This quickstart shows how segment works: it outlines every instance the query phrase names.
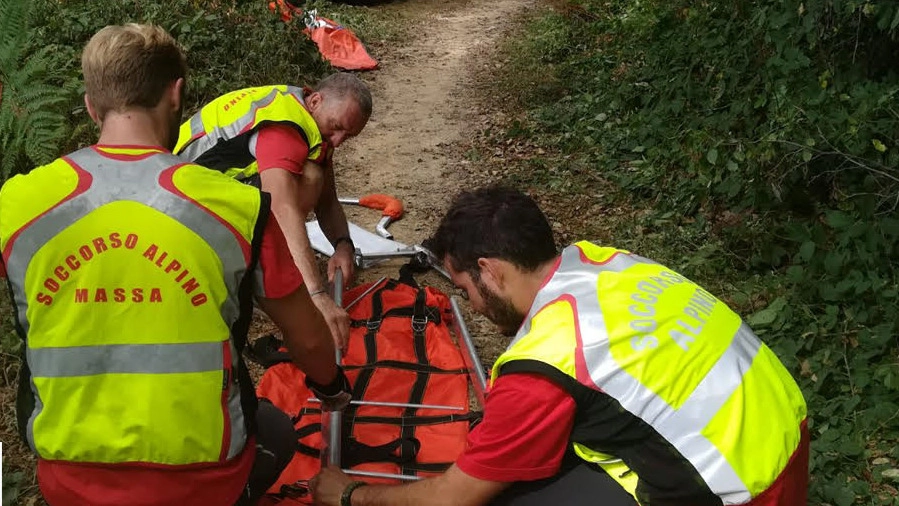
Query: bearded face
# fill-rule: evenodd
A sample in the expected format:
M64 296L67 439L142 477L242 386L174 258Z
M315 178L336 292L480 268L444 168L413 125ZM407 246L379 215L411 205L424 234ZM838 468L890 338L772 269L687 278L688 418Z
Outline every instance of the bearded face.
M519 312L509 300L493 292L485 285L481 279L478 279L473 281L481 300L481 308L475 308L496 325L504 336L511 337L515 335L522 324L526 315Z

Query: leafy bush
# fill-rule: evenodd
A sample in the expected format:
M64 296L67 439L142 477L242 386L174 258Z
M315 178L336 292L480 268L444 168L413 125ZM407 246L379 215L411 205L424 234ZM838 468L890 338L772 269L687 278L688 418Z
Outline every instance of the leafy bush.
M14 0L0 0L0 177L4 178L23 165L49 162L58 155L55 146L66 136L65 105L74 96L72 87L65 83L59 68L63 58L54 52L52 47L35 47L31 26L31 3Z
M24 171L95 140L96 132L83 108L81 96L80 52L89 38L105 25L133 22L158 24L169 31L186 50L190 70L186 99L187 115L218 95L243 87L276 83L311 84L333 70L321 57L315 45L302 31L304 25L295 21L284 24L276 14L269 11L267 2L242 0L151 0L31 0L27 2L0 0L0 80L3 84L4 99L0 104L0 139L3 157L2 176ZM352 7L338 6L319 0L308 4L323 14L351 26L359 36L391 36L388 22ZM29 24L26 11L31 8L36 18Z
M513 68L529 69L534 78L521 97L532 106L529 125L515 127L514 135L537 138L560 156L549 172L546 161L533 162L534 183L571 187L571 181L609 178L645 212L620 227L623 245L645 252L720 290L775 349L800 382L809 404L812 433L812 502L837 505L893 503L895 489L881 473L899 458L899 364L896 338L899 327L899 115L894 106L899 80L894 62L899 54L899 3L874 0L741 1L571 0L556 2L558 8L532 22L514 50Z

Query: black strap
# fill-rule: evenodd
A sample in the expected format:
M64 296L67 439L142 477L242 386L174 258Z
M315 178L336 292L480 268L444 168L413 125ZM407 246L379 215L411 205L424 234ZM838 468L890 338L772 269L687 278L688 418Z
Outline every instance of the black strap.
M365 320L352 320L351 326L367 328L363 338L366 357L364 365L346 366L346 370L357 370L358 374L354 383L354 399L363 400L376 368L384 367L414 372L416 376L408 398L408 404L422 404L431 374L468 374L466 369L448 370L430 364L427 352L427 328L429 323L440 324L445 320L439 307L427 306L427 291L417 285L406 268L407 279L395 280L389 280L371 295L371 316ZM480 421L482 416L480 412L455 413L433 416L419 416L415 407L404 408L401 416L357 416L359 405L350 404L343 416L343 433L351 435L356 423L393 425L401 427L400 437L383 445L377 446L366 445L351 437L344 439L342 451L342 465L350 467L367 462L387 462L397 464L404 475L415 475L421 472L444 472L452 463L416 463L420 442L415 436L415 427L465 421L469 422L469 428ZM385 318L407 318L411 328L416 362L378 360L377 336ZM290 359L281 349L283 343L271 334L257 340L252 351L255 359L267 367ZM397 288L401 283L416 288L414 303L410 306L383 309L383 293ZM320 422L315 422L296 429L299 453L318 458L320 450L298 440L322 430ZM319 408L305 407L292 419L295 426L307 415L320 417L322 412Z
M366 352L366 363L374 363L378 361L377 354L377 334L383 319L383 302L382 297L384 292L396 288L397 282L391 279L386 282L384 286L374 292L372 298L371 317L366 322L367 331L364 336L364 344ZM374 369L362 369L356 378L353 388L353 396L357 401L362 399L374 373ZM346 434L352 434L356 408L351 404L346 410L344 419L349 421Z
M255 271L259 261L265 228L270 216L270 195L265 192L260 192L260 201L259 214L254 225L253 238L251 242L251 255L245 272L238 286L239 316L231 326L230 332L237 355L236 360L237 368L236 372L238 385L241 395L241 409L244 415L244 424L248 434L256 434L256 411L258 407L257 399L253 380L241 355L246 346L249 328L253 314L253 286L256 278Z
M414 426L433 425L463 421L468 421L474 423L480 421L482 414L481 412L472 411L467 413L444 415L436 415L426 416L418 415L406 416L405 414L397 417L381 416L355 416L355 422L361 424L382 424L402 426ZM294 424L298 423L304 416L311 415L315 415L320 416L322 411L318 408L302 408L296 416L292 418ZM313 423L298 429L303 431L302 437L320 430L320 427L313 429L306 429L304 428L317 424Z
M289 354L281 349L284 345L282 340L274 334L268 334L257 339L247 347L246 354L249 359L259 364L265 368L268 368L279 363L290 362L292 361Z
M418 288L413 308L414 310L411 323L413 335L413 347L418 363L426 366L430 365L427 353L426 334L427 325L429 321L426 303L426 293L424 289ZM430 374L425 372L417 372L415 381L409 397L408 404L422 404ZM415 425L403 425L401 429L401 438L414 438ZM415 416L417 408L408 407L403 411L404 417ZM402 465L401 474L415 475L415 470ZM439 319L439 309L436 315Z
M362 443L353 437L343 439L341 451L341 466L352 467L363 463L378 462L385 462L399 464L414 461L421 447L420 441L414 438L398 438L383 445L373 446ZM318 458L320 450L299 441L303 437L321 431L321 423L314 423L296 430L298 440L298 452Z
M386 368L428 373L431 374L468 374L468 369L443 369L432 365L390 360L382 360L374 363L362 365L350 365L344 366L344 370L356 370L378 368Z

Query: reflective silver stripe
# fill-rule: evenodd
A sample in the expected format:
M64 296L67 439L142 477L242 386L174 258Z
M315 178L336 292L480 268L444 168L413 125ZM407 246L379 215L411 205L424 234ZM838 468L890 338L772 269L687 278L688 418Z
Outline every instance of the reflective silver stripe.
M190 118L189 123L191 131L191 139L197 138L205 133L205 128L203 122L201 113L198 112Z
M221 126L217 125L203 136L187 144L178 155L192 161L197 159L203 154L217 145L220 141L232 139L239 135L256 120L257 110L270 106L278 96L291 95L298 100L300 104L305 104L302 89L288 86L286 91L275 88L265 96L252 102L249 111L228 125ZM202 110L190 118L192 137L198 132L206 131L201 118Z
M579 298L596 294L595 287L596 277L599 270L586 271L581 268L580 249L575 246L569 246L562 251L560 264L553 276L550 283L538 292L529 312L525 318L524 323L507 349L511 349L522 338L530 332L532 319L548 304L563 294L569 294ZM634 265L641 263L654 263L637 256L621 252L616 254L601 266L603 271L620 272ZM605 328L600 315L597 328ZM585 283L585 279L590 281Z
M601 272L620 272L632 266L647 262L642 257L620 253L606 263L598 265L582 262L579 248L571 246L563 250L560 266L548 284L539 292L526 320L528 322L548 303L556 299L562 294L571 294L575 299L578 323L581 330L582 350L591 378L596 386L617 400L628 411L651 425L687 459L692 463L711 489L726 504L744 504L752 498L750 492L721 452L700 432L740 385L760 346L760 342L744 324L736 331L730 345L697 386L680 409L676 410L616 363L612 356L604 317L596 290L596 280ZM529 323L519 331L510 348L530 330Z
M141 203L171 217L194 232L213 248L222 261L223 275L228 295L221 305L220 312L229 329L240 315L238 288L248 266L239 241L228 227L196 205L159 186L159 177L166 170L183 163L182 159L169 154L155 154L139 162L114 160L100 155L92 148L86 148L72 154L68 158L94 178L89 189L47 212L25 228L13 244L7 264L8 275L15 295L18 320L27 335L31 327L27 319L28 293L25 288L25 274L34 255L52 238L97 208L116 201L128 200ZM243 449L246 438L239 388L231 386L228 404L231 428L231 443L227 455L235 455ZM33 423L44 406L32 381L35 406L26 429L29 445L34 449ZM232 344L232 366L236 368L239 357ZM217 344L218 350L218 369L222 368L221 344Z
M26 352L29 366L33 377L47 377L52 378L123 373L159 373L190 373L216 371L222 371L224 366L223 342L209 342L207 343L120 345L109 345L66 347L28 348Z
M31 259L46 242L95 209L115 201L128 200L141 203L171 217L190 229L215 249L223 262L225 283L229 294L221 309L222 317L230 327L239 315L238 287L246 267L243 250L234 234L214 217L197 206L161 188L157 180L162 172L184 162L176 157L165 154L154 155L140 162L114 160L99 155L90 147L69 155L69 159L94 177L91 187L84 193L54 208L23 230L13 245L8 263L9 279L17 293L23 294L16 301L26 335L30 326L26 316L27 301L25 294L24 277Z

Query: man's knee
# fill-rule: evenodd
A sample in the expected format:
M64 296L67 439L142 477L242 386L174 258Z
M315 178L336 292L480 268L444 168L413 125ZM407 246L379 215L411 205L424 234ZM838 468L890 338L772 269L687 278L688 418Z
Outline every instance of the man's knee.
M491 502L491 506L542 506L548 504L559 504L569 506L591 506L595 504L601 504L609 506L637 506L635 500L613 479L604 472L584 463L577 463L570 467L563 467L559 474L547 479L531 482L516 482L495 500Z
M256 416L257 426L257 444L260 452L272 455L278 467L282 469L289 463L297 449L297 439L293 422L288 415L266 400L260 400Z

